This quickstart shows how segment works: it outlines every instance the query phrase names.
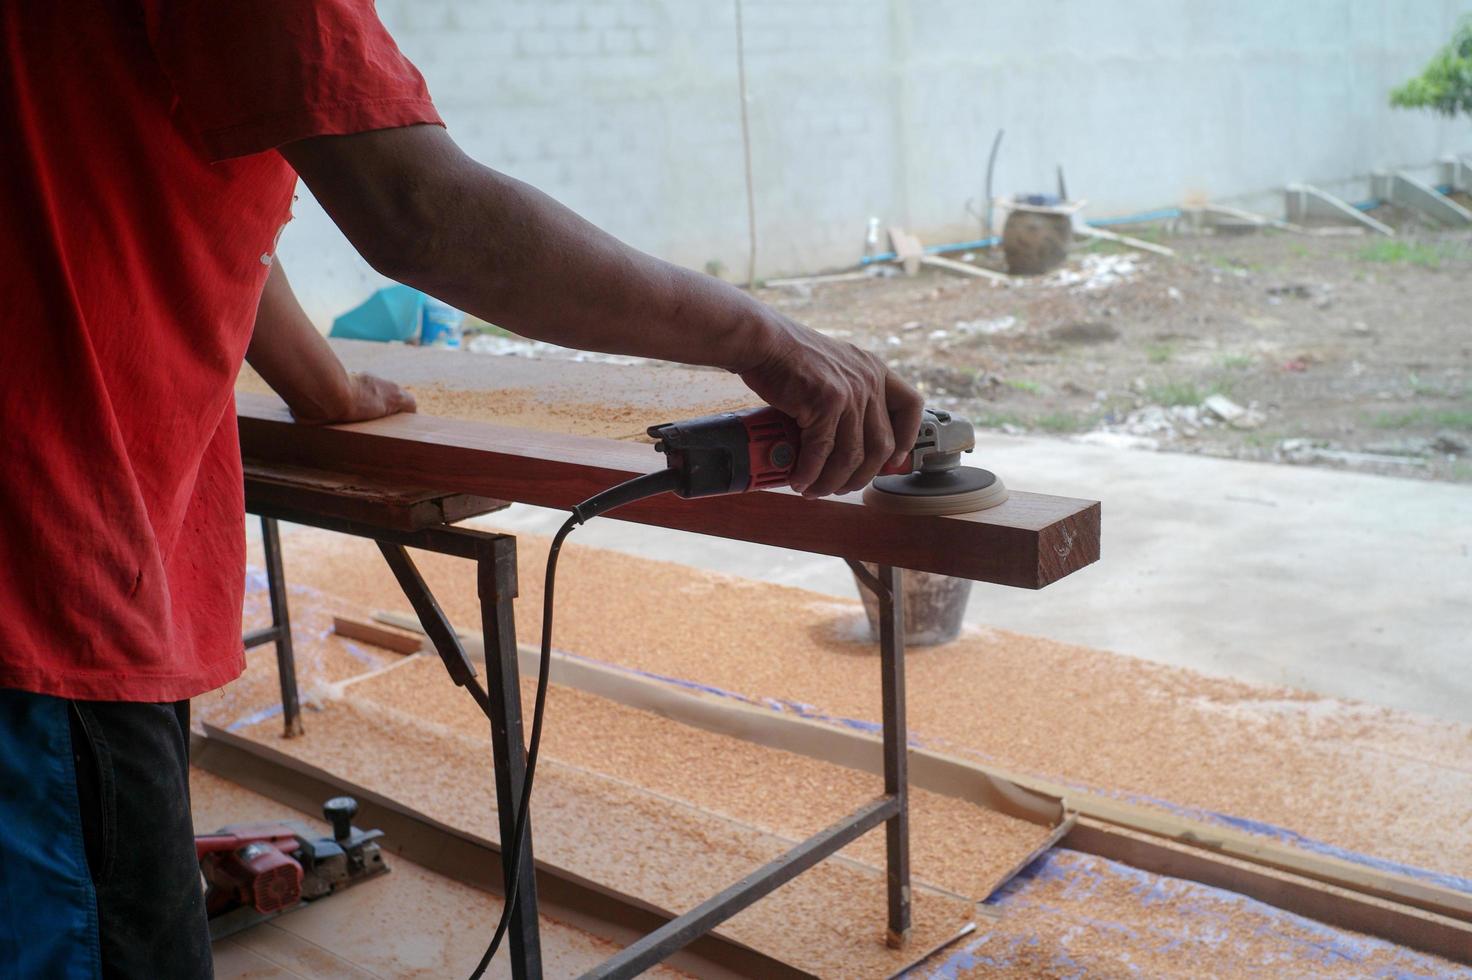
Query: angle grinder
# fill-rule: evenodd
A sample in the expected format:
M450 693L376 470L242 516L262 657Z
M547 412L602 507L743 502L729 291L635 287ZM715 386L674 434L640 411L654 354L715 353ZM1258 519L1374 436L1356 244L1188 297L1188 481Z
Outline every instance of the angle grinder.
M685 498L744 492L788 485L801 449L801 433L794 419L771 407L760 407L652 426L647 431L655 440L655 450L666 455L667 467L678 475L672 491ZM961 465L961 455L975 448L975 428L965 419L943 411L925 409L912 449L900 465L884 467L862 494L866 505L892 513L939 515L968 513L996 506L1007 499L1008 491L1000 479L988 470Z

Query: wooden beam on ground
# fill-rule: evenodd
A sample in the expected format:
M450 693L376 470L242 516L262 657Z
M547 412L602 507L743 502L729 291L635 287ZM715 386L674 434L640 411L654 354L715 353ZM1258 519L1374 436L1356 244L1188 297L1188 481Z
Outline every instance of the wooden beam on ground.
M1174 258L1176 254L1173 249L1137 238L1116 233L1084 224L1078 224L1074 227L1077 233L1084 236L1115 243L1167 257Z
M1052 780L1022 774L924 748L911 748L909 753L910 785L963 799L1030 822L1056 827L1067 814L1074 814L1114 826L1278 870L1472 924L1472 895L1406 875L1277 842L1265 837L1082 790ZM880 771L880 739L871 734L722 697L697 693L614 666L563 654L554 654L552 680L706 730L865 771ZM539 653L529 647L519 650L527 670Z
M1269 838L1092 793L1076 791L1051 781L1014 775L1015 782L1039 792L1056 791L1069 811L1120 827L1185 844L1415 908L1472 924L1472 894L1406 875L1277 842Z
M1184 879L1242 894L1264 903L1339 928L1371 935L1458 962L1472 964L1472 925L1276 870L1267 870L1244 861L1201 852L1198 848L1166 841L1087 818L1080 818L1060 842L1061 846L1107 858L1150 873Z
M659 715L695 728L865 772L883 774L880 739L735 700L700 694L619 667L553 650L549 675L551 682L601 697L620 704ZM1058 796L1038 793L1005 781L956 758L927 750L911 749L909 762L910 786L969 801L1015 818L1051 828L1059 826L1067 816ZM518 644L519 668L530 677L538 671L540 650ZM423 631L414 615L376 612L374 619L406 629ZM484 663L484 649L476 634L457 631L468 655Z
M923 247L918 237L899 228L891 227L888 231L891 247L907 276L917 275L924 256Z
M1260 228L1271 228L1292 233L1305 234L1308 230L1284 220L1272 218L1242 209L1224 205L1208 203L1182 209L1190 216L1196 224L1216 227L1238 225Z
M1055 830L1043 845L998 882L1003 884L1055 843L1122 862L1147 871L1228 889L1329 925L1356 930L1462 962L1472 962L1472 895L1256 836L1012 772L932 750L912 747L908 753L911 786L950 796ZM707 731L871 773L882 772L881 740L864 732L708 694L689 691L633 671L554 651L550 675L551 681ZM380 612L374 618L413 630L417 625L412 616ZM530 646L520 646L521 670L534 672L539 652ZM474 654L475 637L465 636L467 651Z
M306 813L318 813L323 802L336 795L353 795L361 805L354 824L384 830L383 848L447 877L498 895L504 892L499 845L425 816L402 803L356 785L291 756L206 724L206 736L190 735L190 762L197 767ZM537 888L541 912L623 946L667 923L674 914L536 860ZM666 962L699 977L735 978L741 977L803 980L813 975L721 935L712 932L694 941Z
M424 639L411 633L388 629L334 615L333 622L333 632L337 635L364 642L406 655L419 652L425 645Z
M1004 273L936 255L922 255L920 262L925 265L943 269L952 272L977 278L983 278L998 284L1011 284L1014 280L1012 276Z
M612 513L613 518L1029 589L1039 589L1098 560L1100 549L1100 503L1014 490L1004 504L973 514L938 517L889 514L864 506L858 493L809 501L784 489L693 500L666 495L641 501ZM618 483L662 467L663 458L644 445L410 414L341 426L296 425L280 400L269 396L237 394L242 453L253 463L306 465L390 480L408 480L461 493L566 509Z
M806 276L769 279L761 283L765 287L803 287L828 284L862 281L877 278L879 267L872 266L864 270Z

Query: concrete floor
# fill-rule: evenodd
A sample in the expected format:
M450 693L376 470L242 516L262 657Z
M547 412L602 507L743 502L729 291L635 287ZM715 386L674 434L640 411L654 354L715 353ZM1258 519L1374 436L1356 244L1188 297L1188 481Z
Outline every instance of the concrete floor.
M967 614L968 622L1035 634L1263 684L1279 684L1472 723L1472 487L1172 454L1115 449L1050 440L988 436L973 460L996 470L1015 488L1103 500L1103 561L1038 593L978 584ZM602 519L574 532L574 541L849 597L855 594L851 577L840 560ZM519 505L483 520L490 527L550 534L564 517L558 512Z

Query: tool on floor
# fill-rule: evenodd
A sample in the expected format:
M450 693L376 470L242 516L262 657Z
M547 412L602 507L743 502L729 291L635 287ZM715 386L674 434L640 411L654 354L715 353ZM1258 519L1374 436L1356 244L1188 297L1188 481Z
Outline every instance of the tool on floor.
M332 837L322 837L298 821L274 821L234 824L194 839L206 892L206 904L212 941L234 933L389 871L377 842L383 835L379 830L364 831L351 825L359 806L352 796L330 798L323 806L324 817L333 825Z
M574 527L618 507L667 492L690 498L748 492L787 485L801 449L801 430L793 419L768 405L649 427L648 434L656 439L655 450L665 455L667 467L627 480L576 505L549 546L543 593L542 628L538 677L517 820L511 840L501 842L502 859L510 862L505 902L494 935L470 977L477 980L483 976L506 934L515 908L529 808L540 743L550 668L556 566L562 543ZM886 467L864 493L864 503L889 512L934 515L970 512L1001 504L1008 496L1002 481L989 471L960 465L960 455L975 448L974 428L969 421L939 410L926 409L907 460L898 467Z

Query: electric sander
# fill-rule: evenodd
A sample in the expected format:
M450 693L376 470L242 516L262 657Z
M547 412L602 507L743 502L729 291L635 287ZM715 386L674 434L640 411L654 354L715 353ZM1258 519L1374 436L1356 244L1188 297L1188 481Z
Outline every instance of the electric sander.
M655 440L655 450L666 455L668 468L676 473L673 492L687 498L744 492L788 485L801 448L801 433L794 419L771 407L760 407L652 426L647 431ZM973 512L1001 504L1009 495L1002 481L989 470L961 465L961 455L975 448L975 429L969 421L942 411L925 409L914 443L902 464L885 467L863 493L863 502L874 508L898 514L943 515Z

